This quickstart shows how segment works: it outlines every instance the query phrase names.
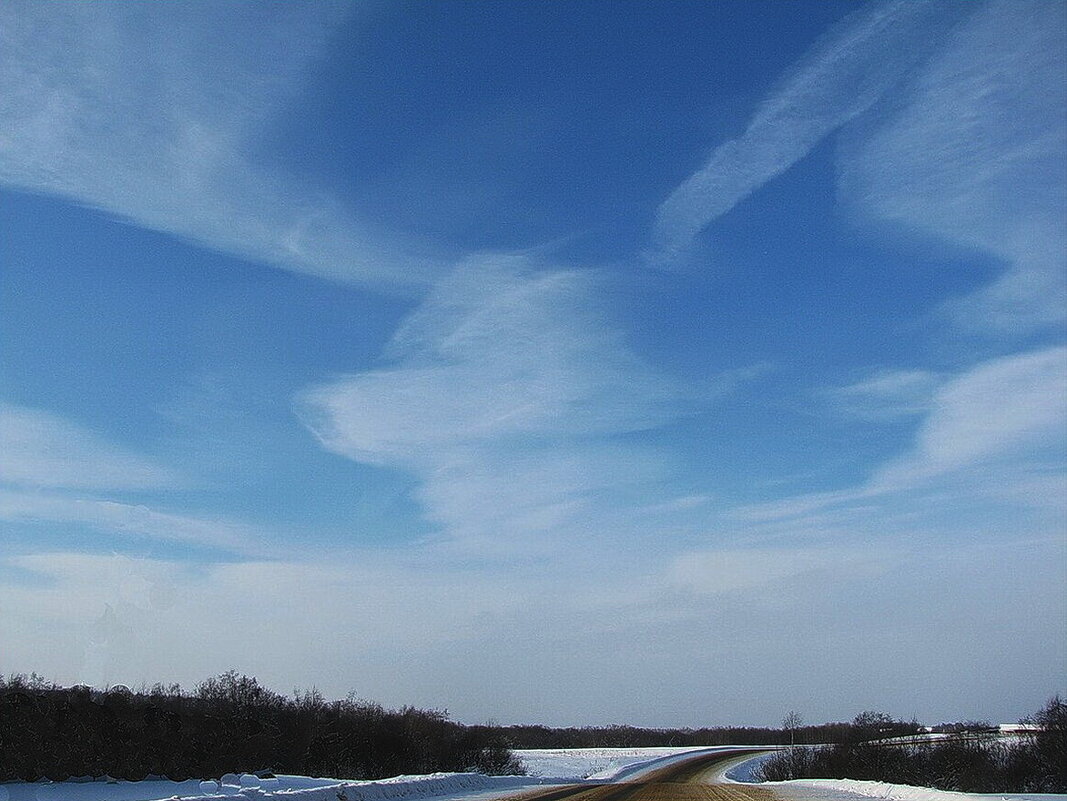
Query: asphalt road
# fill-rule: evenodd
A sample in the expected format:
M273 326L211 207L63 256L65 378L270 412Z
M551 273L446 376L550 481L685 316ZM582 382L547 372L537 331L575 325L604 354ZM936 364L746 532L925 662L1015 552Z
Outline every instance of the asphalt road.
M710 783L712 777L721 771L723 763L733 761L740 756L760 752L741 749L706 754L677 762L628 781L602 784L586 783L553 788L549 790L510 796L510 801L772 801L778 797L768 789L743 785Z

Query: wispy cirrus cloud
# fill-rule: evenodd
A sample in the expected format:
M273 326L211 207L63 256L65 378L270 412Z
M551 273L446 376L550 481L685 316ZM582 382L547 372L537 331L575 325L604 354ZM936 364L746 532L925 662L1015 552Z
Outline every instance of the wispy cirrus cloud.
M935 396L932 410L922 423L913 446L908 453L877 471L869 482L869 490L882 491L909 486L960 469L979 467L986 469L1003 460L1042 462L1049 460L1062 471L1067 439L1067 348L1055 347L1039 351L995 359L979 365L947 383Z
M145 538L247 553L260 536L252 527L239 523L168 512L153 507L159 492L188 487L188 479L172 470L112 442L85 427L50 412L0 402L0 520L39 524L68 523L134 538ZM130 493L153 496L146 504L107 497Z
M596 282L588 273L540 268L521 256L488 256L472 258L441 283L400 328L387 351L395 366L347 376L307 390L298 401L302 418L327 449L366 463L396 466L414 472L423 483L418 493L430 516L458 540L515 547L529 536L569 537L577 526L595 527L605 496L659 481L662 460L652 451L618 441L617 436L656 427L679 413L678 390L629 351L620 333L599 315L591 294Z
M1050 490L1054 505L1063 494L1054 488L1067 486L1067 427L1067 347L1054 347L989 360L946 380L934 394L910 446L897 457L874 469L864 483L852 488L798 496L735 510L738 517L749 520L778 520L818 515L828 508L840 509L863 504L881 504L885 498L907 492L947 492L951 494L996 496L1026 506L1048 506Z
M1054 3L990 2L979 8L909 84L892 111L846 134L840 156L840 195L860 213L915 229L991 254L1007 267L996 281L948 307L963 325L1010 335L1062 324L1067 313L1067 227L1067 199L1062 178L1067 166L1067 96L1063 83L1067 60L1062 43L1067 35L1067 7Z
M184 481L176 473L98 435L89 429L49 412L0 402L0 482L18 486L88 490L147 490L180 485Z
M834 526L861 511L894 532L906 529L905 518L930 520L936 509L981 498L1046 509L1045 531L1063 518L1062 500L1067 383L1062 327L1067 309L1067 194L1062 189L1067 160L1067 106L1062 77L1067 68L1067 9L1059 4L993 2L962 6L887 2L856 11L824 36L763 102L741 137L717 147L706 164L678 187L660 207L653 236L654 258L670 261L683 253L705 227L794 163L828 135L839 131L838 188L842 203L860 216L939 238L1001 263L1003 272L983 288L944 304L958 324L1010 341L1051 334L1038 349L980 361L951 374L919 370L882 371L856 383L820 393L847 414L871 421L919 418L913 442L898 457L872 469L860 485L792 497L735 510L737 517L756 523L787 521L772 536L834 531L836 536L847 535L847 526Z
M325 52L330 34L352 11L351 6L334 3L293 2L269 7L248 3L147 6L72 3L44 6L30 2L12 2L0 8L0 113L6 122L0 136L0 185L72 199L144 226L246 258L336 280L361 282L396 290L425 284L431 260L362 223L338 201L257 161L252 152L254 139L293 95L308 65Z
M939 374L925 370L879 370L866 378L848 385L823 390L819 394L828 400L840 411L852 417L869 421L892 420L921 414L929 410L931 401L942 380Z
M934 3L896 0L859 9L826 33L762 102L742 135L717 147L705 164L673 191L659 207L653 231L652 261L669 261L683 254L702 230L756 190L803 158L823 139L870 109L936 46L940 35L966 12L963 8Z
M242 523L160 511L145 504L134 504L112 500L19 490L0 489L0 520L31 522L37 524L70 523L135 539L150 539L240 553L263 553L259 532L253 527Z
M774 177L788 169L828 135L840 130L839 195L846 205L863 216L921 231L987 254L1003 262L1003 274L980 290L946 304L947 311L966 327L1012 336L1063 324L1067 310L1067 228L1067 201L1061 179L1067 164L1067 118L1062 80L1067 64L1062 42L1067 32L1067 11L1062 4L994 2L964 5L888 2L855 12L826 34L763 102L742 136L718 146L705 165L682 183L659 208L653 233L652 259L669 262L684 253L701 230Z

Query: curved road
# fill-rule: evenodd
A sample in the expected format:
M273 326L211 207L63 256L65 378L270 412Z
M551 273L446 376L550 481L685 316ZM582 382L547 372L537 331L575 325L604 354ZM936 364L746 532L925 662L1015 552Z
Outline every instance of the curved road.
M607 784L585 783L553 788L549 790L510 796L511 801L772 801L778 797L766 788L738 784L710 783L713 776L721 772L725 763L736 761L740 757L764 752L750 749L732 749L703 755L672 763L665 767L650 771L632 780Z

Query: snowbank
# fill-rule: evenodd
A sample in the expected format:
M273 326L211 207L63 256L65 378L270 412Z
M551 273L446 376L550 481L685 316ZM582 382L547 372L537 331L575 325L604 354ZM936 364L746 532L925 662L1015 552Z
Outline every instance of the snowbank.
M927 788L881 782L844 779L804 779L788 781L759 783L760 785L774 789L786 798L832 800L837 799L874 798L889 801L1049 801L1053 799L1067 799L1066 794L1016 794L1006 793L983 794L952 792ZM722 774L721 779L738 783L756 783L754 772L761 762L770 757L770 752L731 766Z
M237 801L283 799L290 801L411 801L432 797L437 801L460 798L470 801L501 795L530 786L612 780L635 775L696 751L710 750L699 748L593 748L587 749L518 750L530 776L489 776L468 773L403 776L377 781L363 781L283 775L263 780L248 773L243 775L228 774L219 782L213 780L174 782L163 780L132 782L114 780L22 783L0 784L0 801L166 801L173 798L188 801L217 801L227 798Z
M809 779L780 782L768 782L760 785L777 789L781 788L788 793L793 789L809 789L817 793L811 797L825 798L827 791L850 793L856 796L896 801L1034 801L1057 799L1067 799L1067 794L1006 794L1002 793L984 794L954 792L880 782L842 779Z
M524 776L491 776L465 774L434 774L423 776L403 776L377 781L351 781L292 776L263 779L249 775L226 777L222 784L204 782L204 789L217 791L204 793L200 781L173 782L164 780L136 782L53 782L15 783L0 785L0 801L163 801L167 799L181 799L185 801L217 801L227 798L237 801L280 799L295 801L386 801L392 799L411 801L423 798L474 794L480 791L503 792L542 783L539 778Z
M532 776L489 776L469 773L404 776L375 781L362 781L282 775L264 780L248 774L225 776L221 785L215 782L201 781L173 782L164 780L139 782L111 781L14 783L0 784L0 801L194 801L415 801L432 798L436 801L485 801L531 786L628 779L699 752L713 752L719 748L640 748L632 749L571 749L518 751ZM763 784L796 801L855 801L861 797L892 801L1065 801L1067 794L965 794L877 782L846 780L796 780ZM762 755L725 767L718 780L751 783L755 767L769 755Z
M226 786L220 795L197 795L188 797L188 801L217 801L227 795L249 799L285 799L289 801L386 801L390 799L403 799L407 800L467 794L478 791L508 791L541 783L538 779L525 776L488 776L470 773L448 774L439 773L422 776L403 776L377 781L344 781L307 779L303 777L278 777L279 786L271 789Z

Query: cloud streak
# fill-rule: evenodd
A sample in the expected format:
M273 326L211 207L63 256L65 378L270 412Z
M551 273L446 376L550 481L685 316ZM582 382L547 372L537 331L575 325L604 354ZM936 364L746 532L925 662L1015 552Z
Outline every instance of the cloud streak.
M426 282L431 260L366 226L333 199L257 164L250 154L255 135L290 98L308 64L324 52L329 35L348 15L348 7L331 3L294 2L267 8L249 3L138 6L12 2L0 9L0 108L6 127L0 135L0 185L67 198L214 249L298 272L408 291Z
M668 263L686 252L698 233L760 187L795 164L827 136L864 113L931 51L940 33L952 23L956 12L942 4L896 0L855 11L824 35L760 105L741 136L716 148L704 166L684 181L659 207L653 230L651 260Z
M884 491L910 486L956 470L978 467L1006 459L1039 460L1044 453L1062 468L1063 455L1067 440L1064 422L1067 418L1067 348L1056 347L1035 352L999 358L977 366L944 386L935 396L932 412L924 420L910 452L877 472L868 484L871 491Z
M182 479L172 471L119 446L76 424L48 412L0 402L0 482L26 487L39 487L90 490L100 489L121 490L149 490L181 485Z
M42 524L57 523L74 524L133 538L140 537L246 553L257 547L258 534L251 526L161 511L148 505L98 497L102 494L129 493L150 494L187 487L188 481L173 471L109 441L94 432L52 413L0 402L0 520Z
M1067 164L1067 98L1062 87L1067 61L1062 42L1067 38L1067 9L1062 4L993 2L981 7L910 83L892 112L851 130L844 139L840 159L840 193L845 202L860 213L934 235L969 248L977 248L1004 262L1008 269L995 282L948 307L965 326L1012 335L1063 324L1067 308L1067 227L1067 197L1062 184Z
M824 390L819 394L832 402L837 409L850 416L867 421L888 421L921 414L929 410L931 399L941 382L941 376L926 370L881 370L862 380L846 386Z
M1067 348L1055 347L988 360L944 382L930 400L930 409L920 424L909 449L878 468L860 486L842 490L802 495L734 510L737 517L755 522L816 517L827 509L845 509L862 504L882 504L885 498L912 491L994 496L1034 508L1049 506L1049 490L1056 499L1067 479L1064 455L1067 450Z
M257 531L248 525L163 512L142 504L132 504L100 499L0 489L0 520L32 522L36 524L49 523L71 523L132 538L145 538L247 554L263 552Z
M947 304L946 308L961 325L1010 337L1062 325L1067 315L1067 228L1067 201L1061 179L1067 164L1067 119L1062 83L1067 61L1062 43L1067 33L1067 11L1062 4L993 2L966 6L916 2L887 2L854 12L823 37L758 108L742 135L717 147L705 165L682 183L659 207L652 235L651 260L668 264L684 255L700 232L746 197L797 162L827 136L841 129L838 193L846 206L863 216L931 234L964 247L979 249L1004 263L1007 269L993 282L970 295Z

